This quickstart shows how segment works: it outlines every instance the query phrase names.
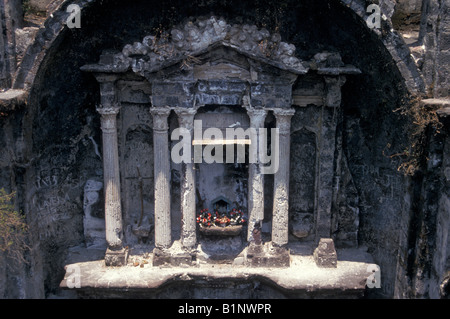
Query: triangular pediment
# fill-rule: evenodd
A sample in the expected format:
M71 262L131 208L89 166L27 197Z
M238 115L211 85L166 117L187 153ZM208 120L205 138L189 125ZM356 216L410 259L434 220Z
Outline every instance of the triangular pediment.
M198 19L173 28L170 32L157 36L147 36L140 42L136 42L125 46L122 51L109 58L106 62L84 67L85 71L121 73L131 70L137 74L147 77L156 72L176 66L183 70L192 70L195 65L202 65L202 57L211 53L216 54L208 61L220 71L220 67L226 64L245 69L246 64L245 59L250 60L256 65L266 65L277 69L295 74L304 74L308 72L308 68L304 64L295 54L295 46L281 41L281 37L278 33L271 34L267 29L259 29L255 26L243 25L231 25L222 20L215 17L204 19Z
M265 57L261 57L250 54L226 43L220 42L212 45L199 52L194 55L185 56L175 59L169 60L158 68L154 68L136 72L147 78L151 83L155 80L178 81L219 80L235 80L255 82L257 81L286 82L294 82L298 75L303 73L298 70L292 70L279 62Z

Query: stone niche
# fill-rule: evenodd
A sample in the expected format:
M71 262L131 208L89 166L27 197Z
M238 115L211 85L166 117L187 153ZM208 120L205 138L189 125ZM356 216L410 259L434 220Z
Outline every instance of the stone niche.
M347 75L361 73L354 67L343 63L338 53L323 52L315 55L311 61L300 61L295 54L295 46L281 41L281 36L249 25L230 25L222 19L212 17L189 22L159 36L147 36L140 42L128 45L120 52L104 51L97 64L83 66L82 70L93 74L100 85L101 100L98 108L103 135L103 149L105 238L107 243L105 261L108 266L126 265L130 250L139 247L151 254L153 266L217 262L258 267L290 267L290 245L298 241L317 245L321 238L331 238L333 230L333 195L336 176L334 165L336 146L336 110L341 104L341 89ZM213 220L218 206L235 214L238 210L244 222L232 229ZM176 129L184 129L182 161L174 161L172 151L181 142L172 138ZM211 225L200 231L199 216L206 209L212 214ZM264 135L248 133L271 126L277 133L269 133L268 145L262 143ZM272 158L268 164L250 155L263 153L262 145L266 145ZM198 150L212 154L216 161L212 163L196 159ZM227 136L228 128L240 128L249 134L238 137ZM347 219L347 223L357 226L357 215ZM207 134L211 128L218 129L221 134ZM239 150L243 150L243 161L236 158ZM233 162L223 163L219 159L233 158ZM271 172L271 165L278 167Z

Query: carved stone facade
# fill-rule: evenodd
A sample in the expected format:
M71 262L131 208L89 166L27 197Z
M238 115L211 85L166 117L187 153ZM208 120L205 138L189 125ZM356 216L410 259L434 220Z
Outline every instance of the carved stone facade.
M332 207L335 172L333 163L336 139L336 122L332 114L341 102L341 87L345 82L345 74L359 74L358 68L343 64L339 54L327 52L315 55L313 64L295 58L295 46L282 42L280 36L254 26L229 25L223 20L212 17L207 19L192 21L173 29L170 35L148 36L141 42L126 46L121 53L104 53L98 64L82 66L84 71L93 73L100 84L101 105L98 109L102 117L104 168L106 236L108 244L107 260L111 251L122 252L122 259L114 257L107 265L126 264L126 253L122 237L129 244L137 243L134 235L140 239L150 237L154 227L153 265L192 263L202 254L202 247L217 245L217 251L224 245L224 234L233 235L239 249L233 257L227 256L229 264L241 257L249 266L267 266L286 267L290 265L288 244L291 236L296 241L309 241L314 245L322 238L332 238ZM246 234L229 230L217 232L218 237L199 236L196 224L196 212L211 205L213 199L207 188L215 188L214 181L228 179L227 170L211 179L203 177L221 171L227 164L212 164L214 172L207 170L204 160L196 158L198 150L224 149L228 143L249 151L245 166L235 162L243 171L235 199L226 198L232 185L223 182L214 202L235 205L244 211ZM123 165L128 166L130 156L140 149L130 149L136 138L118 137L127 131L123 125L140 125L131 121L127 109L151 113L152 126L141 132L149 142L153 155L147 154L145 160L137 158L135 165L142 170L153 167L153 183L144 189L154 194L143 194L143 175L132 182L128 173L122 179L119 172L124 173ZM171 133L175 128L184 129L183 152L188 152L181 163L175 163L171 157L172 146ZM204 139L208 129L218 128L223 132L234 126L240 127L248 139ZM273 123L270 145L273 154L270 163L262 162L260 154L268 152L267 136L256 133L268 128L268 121ZM140 183L141 206L130 204L130 183ZM198 139L194 123L201 119L204 126ZM271 186L273 191L266 199L263 190ZM147 199L153 198L153 205L143 205L145 195ZM139 223L131 221L140 207ZM144 218L147 224L143 236L141 223ZM264 216L269 207L272 211L271 216ZM121 201L126 203L126 210L121 210ZM272 173L271 181L264 177ZM313 90L304 87L313 84ZM119 151L129 155L119 155Z

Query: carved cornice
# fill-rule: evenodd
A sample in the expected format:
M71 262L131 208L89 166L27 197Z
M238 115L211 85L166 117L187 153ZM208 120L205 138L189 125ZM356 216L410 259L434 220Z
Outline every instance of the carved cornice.
M123 72L131 68L136 73L142 75L154 72L172 64L193 59L184 65L189 68L189 63L195 63L195 56L207 51L211 46L220 45L232 48L244 55L287 71L297 74L304 74L309 71L302 61L295 56L295 46L282 41L280 34L276 33L271 34L267 29L259 29L254 25L231 25L222 19L213 17L190 21L183 25L176 26L168 33L163 33L157 36L153 35L146 36L141 42L137 42L125 46L121 53L114 54L107 59L107 63L100 63L96 65L89 65L82 67L83 71L116 73Z

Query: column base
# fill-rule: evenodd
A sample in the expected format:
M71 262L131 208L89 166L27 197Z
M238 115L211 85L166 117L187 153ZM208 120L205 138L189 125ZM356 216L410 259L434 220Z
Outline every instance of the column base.
M333 239L329 238L321 238L319 242L318 246L314 251L313 255L315 262L318 267L325 268L337 268L337 254L335 248Z
M164 249L156 248L153 251L153 266L161 266L168 265L173 266L188 265L192 265L196 260L196 255L185 251L180 251L175 253Z
M115 250L108 248L105 255L105 265L108 266L124 266L127 264L128 254L128 249L124 248L117 250Z
M282 247L276 247L265 245L251 244L247 249L246 253L245 264L250 267L275 267L279 268L284 267L290 267L290 254L289 249Z

